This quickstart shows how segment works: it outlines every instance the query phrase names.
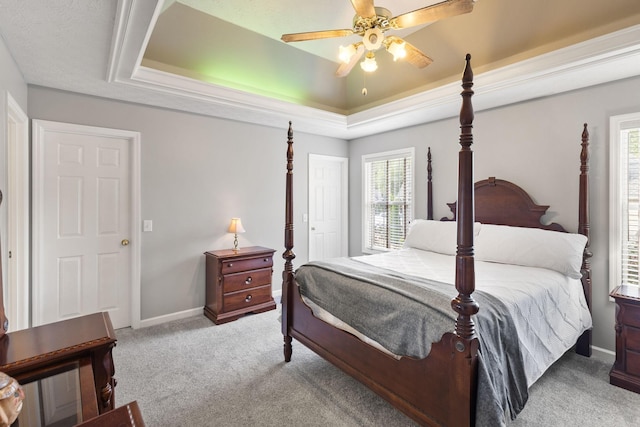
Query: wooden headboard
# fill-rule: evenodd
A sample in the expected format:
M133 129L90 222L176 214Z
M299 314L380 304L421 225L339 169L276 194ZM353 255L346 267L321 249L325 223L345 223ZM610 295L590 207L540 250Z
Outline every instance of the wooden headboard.
M545 214L549 207L548 205L536 205L527 192L520 187L508 181L491 177L487 179L476 182L474 186L475 206L475 221L483 223L544 229L558 231L567 231L558 223L541 224L541 217ZM442 220L456 220L457 202L447 204L453 214L453 218L442 218Z

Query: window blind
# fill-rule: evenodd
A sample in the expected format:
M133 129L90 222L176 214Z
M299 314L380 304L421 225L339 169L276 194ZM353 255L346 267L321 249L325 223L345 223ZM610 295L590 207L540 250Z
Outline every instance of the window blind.
M621 156L620 161L620 187L622 207L621 228L621 283L639 285L639 264L638 260L640 223L639 219L640 197L640 123L626 123L627 126L621 126L619 139Z
M408 227L413 215L413 149L404 151L382 153L363 157L364 185L363 191L364 197L364 219L363 224L364 250L379 251L398 249L402 247Z

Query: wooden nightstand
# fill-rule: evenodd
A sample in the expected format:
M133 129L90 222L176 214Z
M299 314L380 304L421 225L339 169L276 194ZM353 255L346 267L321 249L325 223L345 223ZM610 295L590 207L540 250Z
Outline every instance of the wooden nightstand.
M610 383L634 392L640 393L640 288L626 285L622 285L613 290L610 296L615 299L616 307L616 321L615 325L616 335L616 359L610 374Z
M240 248L237 252L231 249L206 252L206 304L204 308L204 314L215 323L219 324L235 320L247 313L257 313L275 309L276 305L272 295L272 278L273 254L276 250L255 246L254 247Z

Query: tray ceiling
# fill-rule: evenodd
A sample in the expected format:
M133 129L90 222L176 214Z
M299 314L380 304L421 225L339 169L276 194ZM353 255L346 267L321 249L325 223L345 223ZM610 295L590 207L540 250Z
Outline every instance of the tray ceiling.
M337 64L331 56L344 41L339 39L285 44L278 39L284 33L350 27L354 9L348 0L326 0L319 2L292 0L253 1L191 0L162 1L143 0L76 1L0 0L0 34L29 84L270 125L276 120L296 119L304 130L347 139L453 115L459 106L459 81L465 53L471 53L476 77L476 95L487 92L486 96L474 98L480 109L640 74L639 46L640 4L637 0L611 0L586 4L583 0L534 1L528 0L477 0L473 13L449 18L401 35L435 60L429 67L419 70L406 63L395 63L381 52L378 71L366 76L359 70L342 79L333 76ZM376 6L389 8L395 16L436 2L435 1L375 1ZM366 97L360 92L365 85L369 89ZM499 90L512 95L498 97ZM569 71L581 71L569 77Z

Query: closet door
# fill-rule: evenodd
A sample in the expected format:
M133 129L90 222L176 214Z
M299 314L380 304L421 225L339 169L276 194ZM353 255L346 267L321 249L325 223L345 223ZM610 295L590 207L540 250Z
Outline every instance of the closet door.
M132 270L138 242L132 237L130 160L129 149L132 138L137 138L137 133L117 130L34 120L34 181L33 219L34 255L33 326L102 311L109 311L114 328L131 326Z

